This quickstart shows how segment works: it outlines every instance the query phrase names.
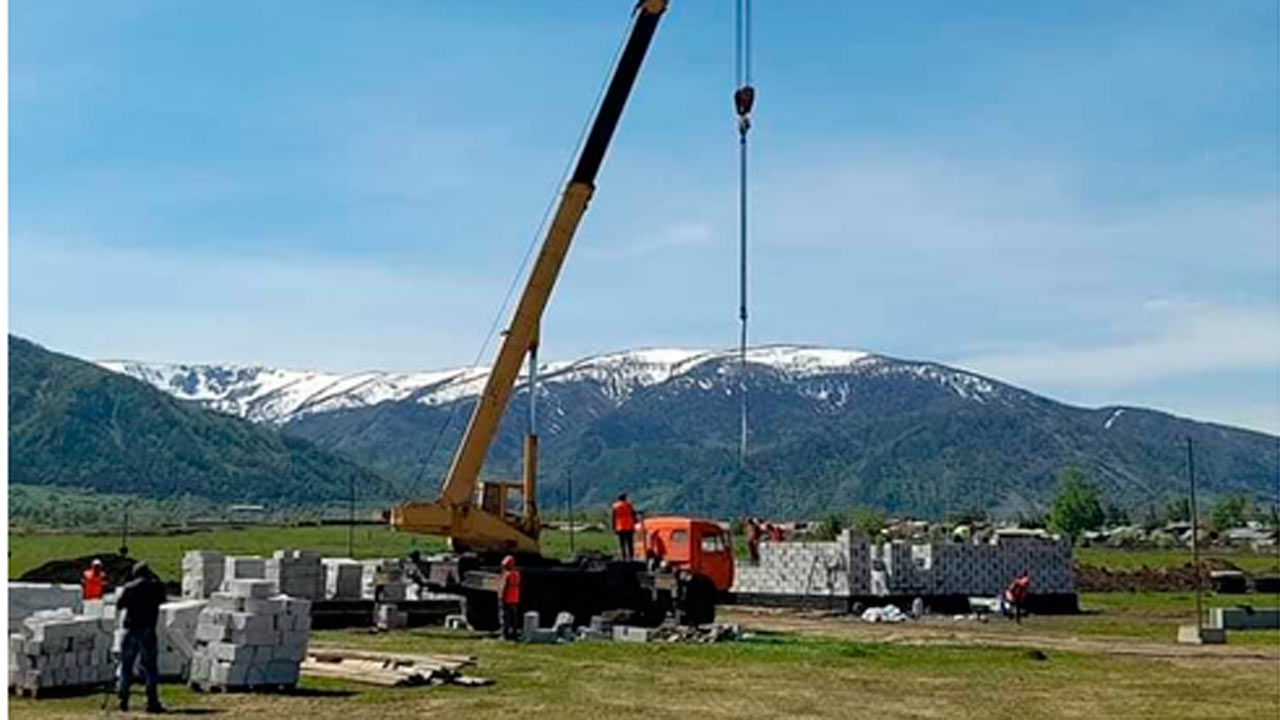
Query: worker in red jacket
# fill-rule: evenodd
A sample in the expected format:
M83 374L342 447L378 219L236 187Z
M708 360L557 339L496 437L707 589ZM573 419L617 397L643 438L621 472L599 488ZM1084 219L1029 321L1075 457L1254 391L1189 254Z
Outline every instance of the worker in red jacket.
M501 569L499 598L501 603L501 628L504 639L513 640L518 639L520 628L520 617L519 610L521 583L521 574L516 565L516 559L509 554L501 561Z
M105 575L101 560L94 558L89 567L84 570L82 577L82 597L86 600L99 600L103 597L105 581Z
M633 543L634 537L634 530L636 522L634 508L628 499L626 492L620 494L612 506L612 522L613 528L618 537L622 559L631 561L634 557Z
M666 547L661 535L657 530L652 530L647 533L646 550L648 563L651 569L657 569L666 558Z
M1025 614L1024 607L1027 597L1030 580L1027 572L1023 571L1012 581L1005 591L1005 600L1016 622L1020 624L1021 616Z

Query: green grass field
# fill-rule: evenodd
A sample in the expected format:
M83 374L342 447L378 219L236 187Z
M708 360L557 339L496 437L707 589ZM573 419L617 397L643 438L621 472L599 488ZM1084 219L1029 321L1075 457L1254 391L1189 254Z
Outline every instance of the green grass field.
M845 618L825 620L822 629L758 633L755 641L712 645L648 645L589 643L553 646L512 645L468 634L429 629L382 634L365 631L315 632L313 642L407 651L475 654L480 663L474 672L496 680L495 687L389 689L307 678L296 695L199 695L180 685L162 689L168 704L188 713L281 718L422 717L592 717L642 713L654 717L920 717L983 718L1009 716L1030 707L1043 717L1119 717L1186 718L1275 717L1280 686L1274 662L1136 658L1095 651L1079 651L1070 641L1173 643L1177 624L1191 621L1193 602L1190 593L1082 593L1083 615L1032 618L1026 623L953 623L948 619L897 627L871 626ZM346 554L347 528L330 526L206 531L130 538L132 554L149 559L164 576L176 579L181 553L194 548L214 548L233 553L266 554L279 547L306 547L334 556ZM120 543L117 536L76 534L15 534L10 536L10 577L50 559L110 551ZM374 525L355 528L356 557L397 556L416 548L426 552L443 549L438 539L396 533ZM97 713L103 695L36 700L10 699L12 717L71 718ZM1267 651L1280 647L1280 631L1231 632L1230 645ZM1151 564L1153 555L1090 551L1091 561L1121 568ZM614 540L609 532L576 533L574 549L612 550ZM544 536L548 554L568 555L568 534L553 531ZM1042 643L1048 660L1035 659L1026 647L999 647L995 640ZM1237 604L1241 596L1209 597L1207 604ZM984 634L975 642L958 639L965 632ZM752 625L751 615L735 613L732 618ZM1050 641L1068 643L1059 650Z
M162 687L163 699L177 711L236 717L308 718L531 717L591 718L628 716L690 718L794 717L799 718L981 718L1021 716L1030 711L1043 718L1274 718L1279 681L1273 668L1263 665L1186 664L1163 660L1125 658L1049 650L1040 655L1022 647L936 646L847 641L790 634L763 634L753 641L707 645L580 643L564 645L516 645L436 629L375 635L350 631L317 632L314 641L391 650L472 654L479 659L474 673L496 680L491 688L379 688L341 681L306 679L298 695L200 695L181 687ZM54 718L86 717L99 711L102 695L50 700L10 700L11 717Z
M129 536L128 543L131 556L147 560L164 579L180 579L180 559L186 551L194 549L216 549L230 554L269 555L279 548L303 548L316 550L325 556L341 557L347 554L347 528L342 526L299 526L295 527L251 527L242 529L208 530L178 534ZM9 577L13 578L52 559L116 551L120 544L119 535L70 533L9 534ZM354 527L353 555L358 558L401 557L416 549L424 553L444 551L442 538L394 532L384 526L365 525ZM574 533L573 546L575 551L616 549L616 540L612 534L603 532ZM568 533L548 530L543 537L544 553L558 557L570 556L570 539Z
M1192 552L1186 549L1172 550L1139 549L1133 550L1092 547L1076 548L1073 556L1081 562L1114 570L1129 570L1144 567L1175 567L1192 563ZM1228 561L1251 573L1280 573L1280 552L1258 553L1228 548L1207 548L1201 554L1203 559L1215 558Z
M177 578L181 555L189 549L213 548L229 553L267 555L276 549L288 547L314 549L327 556L344 556L347 552L347 528L340 526L297 526L293 527L250 527L241 529L207 530L168 535L153 534L129 536L129 545L132 556L147 559L163 576ZM51 559L116 551L120 543L119 535L88 533L32 533L10 533L9 577L13 578ZM444 550L444 544L441 538L394 532L384 526L362 525L354 529L354 556L359 558L403 556L415 548L426 553ZM1078 548L1074 556L1084 563L1116 569L1133 569L1141 567L1180 566L1190 561L1190 552L1167 550L1127 550L1107 548ZM1280 556L1242 552L1216 548L1205 551L1202 556L1225 559L1253 573L1280 572ZM573 539L573 550L613 551L617 544L611 532L575 532ZM543 534L544 552L557 558L571 555L569 534L563 531L549 530ZM745 555L745 545L739 553Z

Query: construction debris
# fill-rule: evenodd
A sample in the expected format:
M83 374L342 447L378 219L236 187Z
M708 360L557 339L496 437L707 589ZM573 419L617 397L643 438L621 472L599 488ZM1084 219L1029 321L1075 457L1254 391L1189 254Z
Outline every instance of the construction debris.
M737 624L712 624L708 625L688 626L681 625L675 626L662 626L654 630L653 640L659 642L680 643L709 643L735 641L743 637L741 626Z
M862 621L875 623L879 622L892 623L896 623L903 622L909 619L908 615L904 613L894 605L890 604L882 607L871 607L866 609L861 616Z
M706 643L733 641L743 638L741 626L737 624L710 624L697 626L683 625L665 625L655 628L616 625L612 626L610 637L615 641L626 642ZM579 635L583 639L603 639L603 632L594 628L582 628Z
M416 655L378 653L340 648L312 649L301 666L301 671L309 676L338 678L358 682L387 686L416 686L450 684L469 686L481 686L493 684L491 680L462 674L463 668L474 666L474 659L468 656Z

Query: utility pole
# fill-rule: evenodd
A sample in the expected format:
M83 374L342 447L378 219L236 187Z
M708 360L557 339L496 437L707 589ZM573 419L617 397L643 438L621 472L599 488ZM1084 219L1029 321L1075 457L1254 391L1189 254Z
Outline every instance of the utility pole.
M1198 513L1196 497L1193 449L1192 440L1189 435L1186 439L1189 482L1190 486L1190 510L1192 525L1192 537L1193 563L1195 582L1195 599L1197 638L1203 634L1202 609L1201 569L1198 545Z
M126 501L124 508L121 541L119 552L120 556L128 557L128 548L127 543L129 522L130 502Z
M354 472L349 476L349 513L347 531L347 556L353 559L355 508L355 489Z
M571 558L574 552L574 526L573 505L572 464L567 470L567 496L569 529L569 546Z

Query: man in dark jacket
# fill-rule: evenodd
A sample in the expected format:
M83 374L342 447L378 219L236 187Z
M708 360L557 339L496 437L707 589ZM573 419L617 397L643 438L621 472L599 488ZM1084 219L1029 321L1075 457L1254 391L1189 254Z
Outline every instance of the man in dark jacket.
M135 662L140 656L142 672L146 683L147 712L164 712L158 697L157 639L156 628L160 606L164 603L166 598L164 585L144 561L133 565L129 580L121 589L117 602L118 611L124 612L123 624L125 631L122 643L119 694L119 706L121 711L127 711L131 684Z

